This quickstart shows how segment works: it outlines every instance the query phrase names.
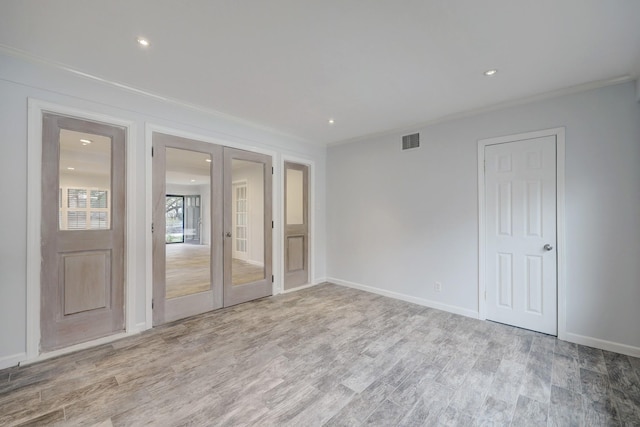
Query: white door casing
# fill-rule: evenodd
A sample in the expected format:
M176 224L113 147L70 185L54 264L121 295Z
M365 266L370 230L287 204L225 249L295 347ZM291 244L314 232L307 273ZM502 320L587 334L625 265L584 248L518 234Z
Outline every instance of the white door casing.
M486 318L500 322L553 335L557 335L556 186L556 135L540 137L485 146L485 192Z
M135 154L136 127L134 122L84 109L28 98L28 123L27 146L28 170L27 201L28 205L27 214L27 311L26 352L19 362L31 363L115 340L139 332L145 326L136 322L134 280L128 280L134 276L136 266L134 244L139 233L135 226L136 210L135 203L136 199ZM126 158L126 201L125 272L126 294L125 298L126 330L123 334L116 334L47 352L41 352L39 346L41 336L40 323L41 285L40 264L42 258L41 247L41 215L42 211L41 198L43 114L50 113L110 124L123 126L126 130L127 139Z

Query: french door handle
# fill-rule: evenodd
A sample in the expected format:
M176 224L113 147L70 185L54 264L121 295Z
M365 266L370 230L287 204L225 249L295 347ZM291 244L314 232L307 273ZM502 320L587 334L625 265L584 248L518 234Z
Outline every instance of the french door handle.
M549 244L545 244L543 248L546 251L550 251L554 248Z
M226 232L225 235L225 237L229 237L228 238L232 237L232 233L230 232Z

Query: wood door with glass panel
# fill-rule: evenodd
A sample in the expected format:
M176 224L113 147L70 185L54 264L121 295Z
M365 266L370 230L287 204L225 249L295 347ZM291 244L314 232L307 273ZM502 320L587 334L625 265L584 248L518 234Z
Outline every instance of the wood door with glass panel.
M284 169L285 199L284 206L285 214L284 237L284 289L287 290L309 283L309 258L308 254L309 244L308 213L308 179L309 166L300 164L285 162Z
M224 147L224 264L224 307L267 296L272 295L272 165L271 156Z
M122 127L47 113L43 115L42 163L42 196L41 239L42 256L41 275L41 350L49 351L125 331L124 306L125 173L125 156L126 132Z
M157 325L222 307L222 207L220 203L222 179L222 148L217 145L153 132L153 324Z

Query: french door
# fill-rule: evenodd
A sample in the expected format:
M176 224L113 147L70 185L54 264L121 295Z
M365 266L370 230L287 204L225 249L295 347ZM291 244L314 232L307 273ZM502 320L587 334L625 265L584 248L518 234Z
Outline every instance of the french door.
M225 234L224 247L224 307L271 295L272 291L272 168L271 156L224 147L224 230Z
M155 325L270 295L272 291L271 271L271 157L208 143L157 133L153 133L153 321ZM185 201L180 204L168 204L168 195ZM190 234L197 234L198 239L189 239ZM181 240L174 235L181 233Z

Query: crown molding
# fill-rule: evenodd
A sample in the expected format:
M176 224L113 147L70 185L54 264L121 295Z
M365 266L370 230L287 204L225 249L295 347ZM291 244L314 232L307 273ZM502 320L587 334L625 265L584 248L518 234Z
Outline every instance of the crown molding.
M131 93L200 113L250 128L276 136L304 144L316 146L325 146L323 144L313 141L235 116L196 104L191 103L175 98L168 97L149 91L141 89L79 70L65 64L43 58L22 50L0 43L0 52L16 58L24 60L31 63L45 66L59 70L85 79L104 84Z
M595 89L629 82L635 79L628 75L621 76L582 84L568 87L539 94L515 99L486 106L446 115L431 120L374 133L334 142L327 143L328 147L336 146L378 138L389 136L396 136L400 134L413 133L419 130L433 125L475 116L489 112L495 111L531 103ZM639 103L640 101L640 79L636 79L636 91Z

